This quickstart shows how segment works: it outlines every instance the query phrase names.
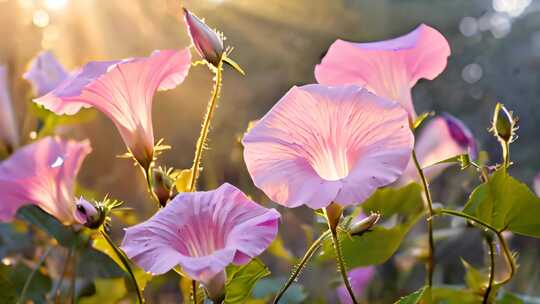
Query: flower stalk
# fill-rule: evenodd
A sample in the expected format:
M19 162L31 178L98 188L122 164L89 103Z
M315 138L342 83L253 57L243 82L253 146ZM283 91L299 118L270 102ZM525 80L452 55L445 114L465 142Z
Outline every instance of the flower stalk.
M75 244L73 244L68 250L68 252L64 261L60 277L53 292L51 293L55 298L55 303L60 303L61 301L60 296L61 298L61 287L65 276L67 272L68 265L70 262L74 254L75 248Z
M117 256L129 274L137 294L137 297L139 304L143 304L144 303L144 299L141 291L138 284L135 276L126 256L125 255L116 245L112 240L108 234L104 230L100 230L101 233L105 239L114 251Z
M192 280L191 283L192 283L191 286L192 292L191 292L193 304L197 304L197 296L198 298L197 292L198 284L196 280Z
M324 240L325 240L331 235L331 231L327 230L315 241L312 244L308 249L299 263L295 268L291 275L285 284L280 290L276 296L273 301L274 304L278 304L278 303L281 298L292 284L297 278L305 266L313 256L316 252L322 245Z
M495 245L494 243L491 235L486 235L486 243L487 243L490 262L488 285L484 294L483 299L483 304L488 304L489 302L490 294L493 286L495 274Z
M353 303L357 304L358 302L355 297L354 292L348 278L347 271L345 264L340 242L337 231L337 227L342 214L343 208L335 203L333 203L323 210L326 217L328 224L329 230L331 231L332 241L334 248L336 256L336 260L340 274Z
M52 247L50 246L45 249L45 250L37 264L35 266L33 270L26 280L22 289L21 294L17 302L17 304L21 304L25 303L26 294L30 285L31 282L37 272L41 267L44 263L46 259L51 251Z
M504 230L502 231L497 230L496 228L485 222L481 220L467 214L457 211L446 209L438 209L437 212L438 214L449 215L463 218L483 227L488 230L492 231L496 235L499 242L501 246L502 251L507 263L509 270L508 276L504 279L498 282L494 282L493 285L496 286L504 285L512 279L516 271L516 267L515 260L509 248L503 235L502 234Z
M210 128L211 122L214 115L217 104L220 94L222 83L222 73L223 61L220 61L215 69L214 85L212 95L209 101L199 137L197 141L194 159L193 158L192 173L190 180L188 189L190 192L195 191L197 182L199 175L200 168L202 157L203 150L205 149L207 139Z
M419 175L422 182L423 188L426 198L427 219L428 237L428 254L426 267L427 269L427 284L431 287L433 283L433 275L435 263L434 258L434 248L433 225L433 218L434 214L433 207L433 203L428 181L422 168L417 158L415 150L413 150L412 155L413 160Z

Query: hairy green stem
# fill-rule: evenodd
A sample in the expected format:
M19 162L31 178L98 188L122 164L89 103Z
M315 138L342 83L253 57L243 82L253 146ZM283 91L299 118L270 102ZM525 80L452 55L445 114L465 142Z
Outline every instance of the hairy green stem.
M274 304L277 304L281 298L292 284L297 278L305 266L315 253L322 245L324 240L330 236L331 232L330 230L327 230L315 241L311 245L306 252L283 287L279 291L273 301Z
M101 230L101 233L113 250L129 274L131 278L134 287L136 291L137 296L139 303L140 304L144 303L144 301L143 296L138 284L135 276L127 258L124 253L120 250L105 231Z
M481 220L467 214L457 211L446 209L438 209L436 213L450 215L460 217L471 221L495 233L498 239L509 269L509 273L507 277L499 282L495 282L494 285L503 285L510 281L513 277L516 271L515 261L509 248L502 234L503 231L499 231L494 227L487 223Z
M25 297L31 282L33 278L41 266L42 266L50 252L52 248L50 245L44 252L41 256L39 261L38 262L35 266L33 270L26 280L17 303L20 304L24 303Z
M510 165L510 142L508 141L504 141L506 142L501 143L503 154L503 161L504 171L507 172Z
M153 162L146 168L141 165L139 166L141 169L145 178L147 186L147 189L152 199L157 205L162 207L159 199L155 193L152 188L152 176Z
M434 248L433 225L433 203L428 181L422 168L417 158L415 150L413 148L412 154L413 160L421 180L425 194L426 198L426 205L428 212L427 217L428 239L428 249L427 266L426 264L427 272L427 280L428 286L432 287L433 281L433 274L435 265L434 256Z
M484 294L483 299L483 304L489 304L490 294L493 286L495 274L495 248L491 235L487 237L486 238L486 242L488 246L488 250L490 261L490 268L489 276L488 285Z
M192 298L193 304L197 304L197 291L198 285L196 280L192 280L191 283L192 294Z
M509 266L509 273L507 277L499 282L496 282L495 285L503 285L510 281L512 279L515 274L516 270L516 266L515 261L509 248L502 234L502 232L498 232L497 235L498 238L503 252Z
M354 294L354 292L348 278L347 270L345 264L342 251L341 246L337 232L337 223L338 219L341 215L341 211L337 214L332 215L333 209L331 204L330 206L323 210L327 219L329 230L331 231L332 241L334 248L336 256L336 260L340 274L353 303L356 304L358 303Z
M200 167L202 156L203 151L205 147L206 142L210 128L211 122L214 115L217 104L219 97L222 84L222 69L223 61L220 61L217 67L216 67L213 90L211 98L209 101L199 137L197 141L195 153L192 166L192 172L188 188L190 192L195 190L199 174Z

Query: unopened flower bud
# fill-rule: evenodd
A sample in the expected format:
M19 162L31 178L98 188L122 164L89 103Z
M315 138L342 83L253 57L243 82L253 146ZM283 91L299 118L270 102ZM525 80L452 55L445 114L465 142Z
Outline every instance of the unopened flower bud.
M449 133L451 137L458 145L464 149L466 149L469 155L473 159L478 159L478 151L475 138L472 133L466 125L461 121L455 117L447 113L443 113L441 116L446 124Z
M203 284L207 294L208 298L212 300L215 303L220 303L224 300L225 285L227 278L225 271L221 271L221 272L217 274L207 282Z
M83 198L84 197L80 197L76 203L75 219L80 223L90 228L95 229L99 228L104 222L106 217L105 212L100 208L96 208L96 206Z
M369 230L380 220L381 215L378 213L373 213L368 216L357 222L351 225L350 230L350 234L353 235L360 235Z
M492 129L496 137L500 140L504 142L511 142L514 136L516 121L510 112L505 108L503 104L497 103L493 116Z
M164 169L160 168L156 168L152 170L152 190L159 200L161 206L165 206L167 202L170 198L171 190L174 185L174 181Z
M221 60L224 52L223 37L206 25L203 21L186 9L184 7L184 19L188 29L189 35L199 55L204 59L216 67Z

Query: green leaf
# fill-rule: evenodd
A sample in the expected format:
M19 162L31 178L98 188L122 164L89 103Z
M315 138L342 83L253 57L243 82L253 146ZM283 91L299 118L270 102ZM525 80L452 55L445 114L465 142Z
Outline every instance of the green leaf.
M540 304L540 297L513 293L507 292L505 292L500 299L495 302L498 304Z
M278 235L270 245L267 250L268 250L268 252L277 257L281 259L286 261L287 263L291 264L295 263L295 259L291 253L284 245L283 239Z
M10 283L15 288L12 288L12 292L7 292L8 297L13 291L20 295L27 279L33 270L27 266L21 263L19 263L13 266L6 266L0 263L0 276ZM37 303L46 303L45 295L51 290L52 282L50 278L40 269L34 274L31 282L26 292L25 300L31 300ZM5 291L1 291L2 297ZM3 285L6 282L2 282Z
M246 75L242 68L241 69L240 65L230 58L226 56L224 56L222 60L243 76L245 76Z
M380 225L376 226L369 231L359 236L350 236L346 233L340 231L339 236L341 242L346 264L350 268L379 264L383 263L391 257L398 249L404 237L412 227L423 215L423 203L421 193L421 188L417 183L412 183L402 188L398 189L390 188L380 189L376 192L358 208L353 213L353 217L362 211L366 214L373 213L379 213L381 217ZM320 258L327 259L334 258L334 252L330 239L324 243L323 252Z
M0 273L0 303L5 304L12 304L16 303L17 299L17 295L15 291L16 289L14 285L9 281L3 273Z
M225 288L225 297L224 304L244 303L250 296L257 282L260 279L269 275L270 273L269 269L265 266L263 262L258 259L254 259L246 265L240 266L231 266L227 268L227 280Z
M63 125L67 125L78 124L88 122L92 120L96 117L96 111L92 109L82 109L77 113L73 115L57 115L53 112L48 110L42 106L32 102L30 104L30 110L36 117L40 119L41 123L39 130L38 138L54 134L57 126Z
M256 285L253 291L253 296L255 299L259 299L263 300L263 303L268 303L288 280L285 276L280 278L265 278L260 280ZM282 297L280 303L286 303L293 304L302 303L306 300L307 296L304 289L301 285L297 283L293 283L287 290L287 291Z
M84 297L79 300L78 303L83 304L94 304L113 303L117 303L124 298L127 292L124 281L121 277L117 279L99 279L94 282L95 288L95 294L89 297Z
M82 277L90 279L101 278L118 278L124 276L124 272L110 257L105 254L90 247L86 247L88 248L83 249L78 258L77 271L78 275Z
M191 169L185 169L181 170L178 170L172 174L175 179L175 186L178 192L180 193L189 191L189 184L193 174L193 170Z
M431 290L431 295L432 299L431 303L442 304L475 304L482 303L482 297L462 287L444 286L446 287L433 287Z
M470 291L474 294L482 295L485 294L487 288L489 283L489 270L481 270L477 269L464 260L461 260L466 270L465 279L466 284ZM493 303L496 296L500 287L494 284L493 284L490 291L490 302L488 303Z
M0 223L0 259L3 258L9 254L15 252L19 252L28 248L32 248L32 238L27 231L23 231L17 230L15 223Z
M505 293L500 300L496 301L497 304L526 304L526 302L522 300L519 296L509 293ZM540 301L538 302L535 303L540 303Z
M467 168L473 164L468 154L460 154L437 162L426 167L423 168L425 169L437 165L446 163L447 164L460 164L461 169L463 170Z
M518 234L540 238L540 200L527 186L508 175L502 170L498 170L491 176L489 181L477 187L472 193L468 201L463 210L464 213L475 217L489 224L499 231L508 230Z
M425 286L413 293L401 298L397 301L396 300L395 304L418 304L423 299L426 292L429 288L430 287Z
M44 231L54 238L62 245L66 247L71 247L74 242L78 241L78 236L71 228L66 226L61 223L55 218L42 210L38 207L33 205L29 205L19 208L17 213L17 217L31 224Z
M126 256L122 257L118 255L117 251L112 246L105 238L103 234L99 232L99 234L94 235L92 242L92 246L97 250L108 256L108 257L117 264L115 265L124 271L124 272L129 273L131 270L134 276L138 287L141 292L144 290L148 282L152 279L152 275L146 272L140 268L130 263ZM130 269L127 269L122 260L124 258L126 263L129 263ZM136 285L132 285L134 290Z

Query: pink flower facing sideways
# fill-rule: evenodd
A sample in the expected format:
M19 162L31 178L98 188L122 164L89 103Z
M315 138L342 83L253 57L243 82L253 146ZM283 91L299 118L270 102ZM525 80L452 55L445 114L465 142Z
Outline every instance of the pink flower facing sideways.
M42 51L34 58L30 64L30 68L23 76L23 78L29 81L32 85L37 96L42 96L51 91L59 85L69 77L68 73L55 57L51 51Z
M357 298L360 298L363 293L368 286L374 275L375 271L375 266L369 266L367 267L358 267L353 269L348 272L348 278L354 293ZM352 300L344 284L341 284L336 290L339 300L341 304L353 304Z
M0 163L0 196L2 200L0 207L0 221L12 221L18 209L23 205L34 204L58 219L62 223L68 225L76 223L85 224L85 220L77 210L73 189L76 176L85 157L92 151L88 141L77 142L72 140L66 141L56 137L47 137L19 149L7 159ZM91 207L84 205L88 212L93 212Z
M97 61L86 64L81 70L70 77L48 94L34 100L37 103L58 114L74 114L84 107L94 107L109 117L115 124L130 152L143 168L147 169L153 159L154 147L154 139L151 115L151 107L154 94L156 90L165 90L174 88L184 80L187 75L191 62L191 57L188 49L155 51L148 57L132 58L113 61Z
M165 273L179 265L183 272L193 279L202 283L206 288L211 298L220 297L225 279L225 267L232 263L236 265L244 264L263 252L275 238L278 229L279 213L273 209L266 209L248 199L240 190L229 184L224 184L213 191L181 193L147 221L127 229L121 247L130 259L148 272L157 275Z
M426 25L422 24L410 33L400 37L384 41L365 43L356 43L338 40L333 43L320 64L315 67L315 77L319 83L328 85L353 84L364 86L379 96L399 102L409 113L412 122L416 116L412 100L411 89L419 79L423 78L431 80L438 76L445 68L447 63L447 58L450 54L450 48L446 39L435 29Z
M418 160L424 171L428 179L433 179L444 171L451 164L433 164L461 154L468 154L473 160L478 157L477 144L475 138L470 130L463 122L451 115L445 113L428 121L421 130L415 145ZM412 181L419 181L418 172L412 160L408 164L407 168L397 184L402 185Z
M396 103L377 96L365 89L354 85L332 87L314 84L300 87L294 87L243 137L244 157L249 172L256 186L263 190L273 201L288 207L296 207L304 204L314 209L323 208L334 202L343 205L360 204L378 188L394 182L401 174L409 162L414 140L409 125L406 111Z

